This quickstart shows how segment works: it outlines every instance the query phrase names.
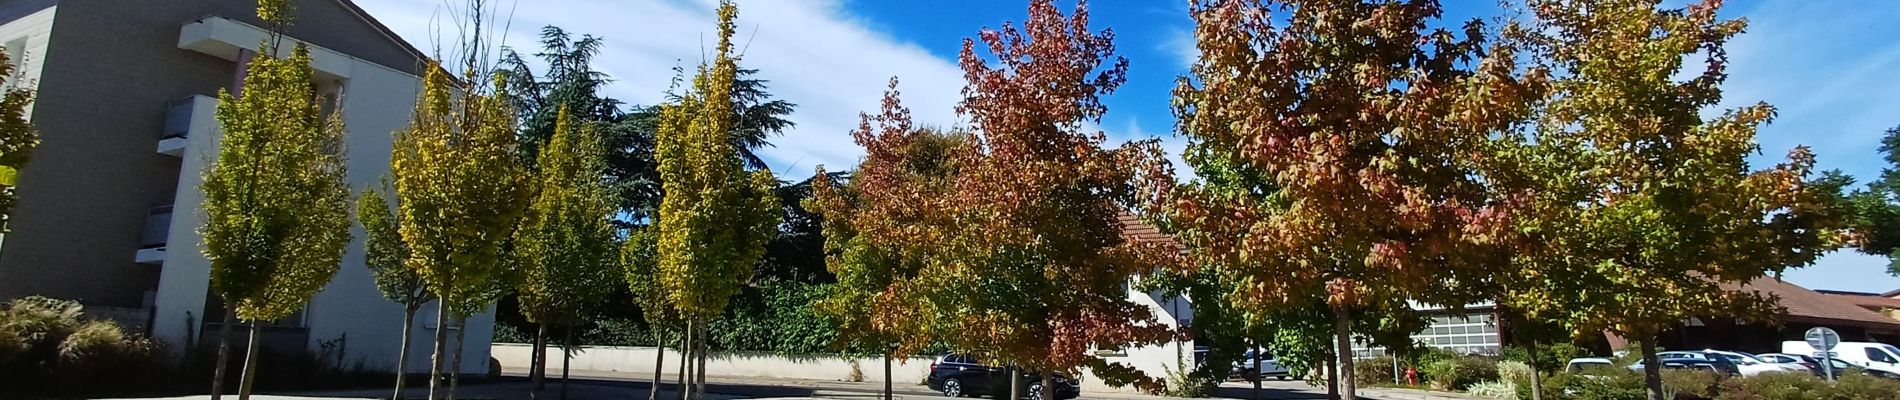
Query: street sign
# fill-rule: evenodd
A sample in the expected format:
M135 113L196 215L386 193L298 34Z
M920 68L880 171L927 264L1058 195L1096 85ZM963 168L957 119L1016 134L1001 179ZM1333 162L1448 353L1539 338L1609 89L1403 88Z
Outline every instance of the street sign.
M1823 368L1824 376L1830 381L1834 379L1834 374L1832 366L1832 351L1840 342L1840 336L1836 331L1825 327L1814 327L1805 332L1805 338L1808 344L1815 349L1815 356Z
M1815 327L1806 331L1805 336L1807 343L1817 351L1824 352L1830 351L1840 343L1840 337L1838 333L1830 328L1822 327Z

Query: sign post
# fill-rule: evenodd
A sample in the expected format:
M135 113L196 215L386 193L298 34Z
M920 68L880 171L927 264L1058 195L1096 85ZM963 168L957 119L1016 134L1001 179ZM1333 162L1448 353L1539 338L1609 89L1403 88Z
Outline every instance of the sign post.
M1834 380L1834 373L1832 369L1832 351L1840 342L1840 336L1836 331L1825 327L1815 327L1806 331L1805 336L1806 342L1816 351L1815 355L1822 367L1825 377L1830 381Z

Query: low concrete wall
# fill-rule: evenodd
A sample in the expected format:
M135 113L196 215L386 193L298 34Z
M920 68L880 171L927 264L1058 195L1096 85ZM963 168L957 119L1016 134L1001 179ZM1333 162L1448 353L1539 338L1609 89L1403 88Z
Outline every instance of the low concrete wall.
M865 382L882 382L884 378L882 358L801 357L793 358L766 353L716 353L709 355L705 373L710 376L762 377L794 379L849 381L853 362L857 363ZM586 347L571 359L572 368L580 370L635 372L651 373L655 367L656 348L648 347ZM917 384L924 381L929 372L930 358L912 358L907 360L893 359L892 380L897 383ZM525 344L497 343L492 346L491 354L506 368L528 368L531 363L532 346ZM677 351L667 349L664 359L665 372L671 374L678 370L681 357ZM558 350L554 350L551 357L558 357ZM559 359L555 358L551 364L558 365Z
M849 358L825 356L805 357L789 357L767 353L716 353L710 354L706 369L707 376L749 377L841 381L850 381L853 362L857 363L864 382L883 382L884 376L882 358ZM578 370L632 372L650 374L654 371L655 347L585 347L570 360L571 368ZM912 358L892 361L892 381L897 384L922 384L928 375L932 358ZM491 346L491 355L506 369L526 369L531 365L532 346L527 344L496 343ZM1107 386L1100 378L1084 371L1082 391L1105 393L1136 393L1135 388ZM667 375L677 372L681 355L668 348L664 358ZM552 363L557 369L560 362L558 350L551 350ZM1110 361L1127 362L1127 357L1115 357ZM1158 379L1163 376L1150 371L1143 371Z

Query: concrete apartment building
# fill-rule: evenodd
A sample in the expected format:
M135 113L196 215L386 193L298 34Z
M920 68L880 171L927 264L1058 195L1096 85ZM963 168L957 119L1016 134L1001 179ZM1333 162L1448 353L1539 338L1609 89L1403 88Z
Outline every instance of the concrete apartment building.
M253 0L0 0L0 43L22 67L22 80L40 93L29 115L43 139L18 179L19 202L11 217L10 230L0 241L0 300L36 295L81 301L95 317L111 318L168 343L175 353L214 336L222 307L208 292L208 261L200 254L199 173L215 152L219 129L213 116L218 92L241 82L244 62L253 56L264 35ZM311 44L319 94L345 110L350 185L361 190L387 175L393 130L406 126L421 82L417 72L426 56L347 0L297 0L289 39ZM381 299L363 262L362 232L357 228L335 279L300 314L268 325L268 345L280 350L339 348L347 363L383 370L394 368L403 317L399 305ZM488 312L469 319L464 372L486 372L493 316ZM432 304L412 330L418 343L427 343L434 333ZM410 371L427 371L428 345L419 345L410 359Z

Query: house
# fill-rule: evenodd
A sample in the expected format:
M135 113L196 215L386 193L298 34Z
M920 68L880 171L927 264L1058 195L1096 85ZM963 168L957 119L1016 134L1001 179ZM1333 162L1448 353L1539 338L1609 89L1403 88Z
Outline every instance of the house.
M11 217L10 231L0 242L0 300L36 295L81 301L95 317L113 319L165 342L177 358L213 337L224 309L208 291L208 263L200 252L200 173L217 148L216 95L241 82L245 68L265 36L251 0L0 0L0 43L21 66L23 83L36 86L39 95L29 114L43 139L18 179L19 202ZM345 110L348 186L366 188L387 175L393 131L405 127L420 87L419 72L426 57L348 0L298 0L288 38L311 45L318 93ZM335 279L297 315L266 324L266 345L277 351L326 351L346 364L392 371L402 330L402 308L381 298L363 262L362 232L358 227ZM492 312L469 319L464 371L485 372L492 329ZM413 338L425 344L435 330L432 314L418 317ZM427 371L428 346L416 346L409 371Z
M1771 322L1752 321L1731 316L1715 316L1690 318L1677 327L1658 336L1658 346L1667 349L1717 349L1753 352L1781 352L1781 342L1804 340L1804 331L1816 327L1829 327L1840 333L1843 341L1900 342L1900 322L1843 300L1772 277L1762 277L1739 285L1724 285L1731 290L1753 292L1776 297L1786 312ZM1611 349L1624 349L1628 344L1620 338L1609 336Z
M1900 291L1890 292L1885 294L1823 290L1816 290L1837 300L1843 301L1900 321Z
M1716 316L1692 318L1658 336L1658 346L1667 349L1700 349L1707 348L1759 352L1779 352L1781 341L1802 340L1805 330L1815 327L1829 327L1841 333L1843 340L1900 343L1900 290L1884 294L1813 291L1772 277L1763 277L1742 284L1726 285L1729 290L1756 292L1778 298L1786 312L1771 322L1754 322L1733 316ZM1427 327L1410 337L1420 345L1462 354L1499 355L1510 339L1510 327L1501 325L1496 305L1488 303L1473 304L1462 307L1446 307L1413 302L1412 307L1430 318ZM1132 349L1112 357L1109 361L1124 361L1153 375L1186 362L1176 354L1192 354L1192 341L1178 341L1169 344ZM1131 288L1129 295L1132 301L1149 306L1162 321L1178 327L1190 325L1192 299L1184 297L1166 298L1157 293L1146 293ZM1121 218L1125 237L1131 240L1172 243L1171 236L1125 213ZM1601 351L1622 350L1630 346L1629 341L1606 332L1601 338L1586 338L1579 344ZM1386 355L1386 349L1355 340L1356 357L1374 357Z
M1139 370L1149 377L1160 378L1168 376L1170 371L1177 368L1193 369L1195 361L1195 345L1191 339L1170 341L1159 345L1137 346L1121 349L1102 349L1096 353L1110 363L1119 363ZM1148 307L1155 318L1161 323L1173 329L1191 325L1193 320L1192 299L1185 295L1169 296L1163 293L1144 291L1137 288L1134 281L1140 277L1132 277L1127 287L1127 299L1135 304ZM1128 213L1121 213L1117 219L1123 226L1123 236L1125 240L1146 243L1160 243L1171 246L1178 246L1173 240L1172 236ZM1101 379L1084 379L1083 383L1086 390L1099 391L1133 391L1135 388L1114 388L1103 384Z

